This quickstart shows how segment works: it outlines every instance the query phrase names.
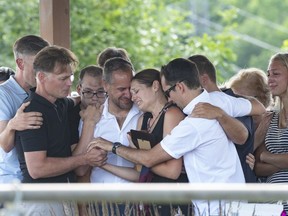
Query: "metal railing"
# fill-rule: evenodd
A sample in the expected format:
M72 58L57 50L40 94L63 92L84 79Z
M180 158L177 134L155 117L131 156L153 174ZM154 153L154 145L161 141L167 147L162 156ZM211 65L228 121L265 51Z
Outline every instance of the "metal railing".
M192 200L243 200L255 202L264 202L274 200L288 200L288 184L215 184L207 184L163 183L150 183L108 184L74 183L76 184L0 184L0 202L4 202L15 201L15 199L26 201L47 201L51 200L56 201L60 200L83 201L114 201L116 202L125 200L130 201L156 202L169 203L167 202L186 203Z

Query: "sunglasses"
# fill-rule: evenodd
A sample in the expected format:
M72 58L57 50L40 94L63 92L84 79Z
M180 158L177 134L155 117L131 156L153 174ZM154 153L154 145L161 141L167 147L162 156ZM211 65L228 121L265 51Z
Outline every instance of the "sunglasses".
M170 98L170 93L173 89L174 90L178 83L180 83L184 81L185 80L182 80L178 82L173 85L168 89L165 91L164 90L164 95L168 98Z

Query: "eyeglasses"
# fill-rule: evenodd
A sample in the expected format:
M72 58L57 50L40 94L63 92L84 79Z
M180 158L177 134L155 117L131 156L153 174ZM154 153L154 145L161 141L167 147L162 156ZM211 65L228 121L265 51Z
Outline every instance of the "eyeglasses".
M165 91L164 90L164 95L168 98L170 98L170 93L173 89L174 90L178 83L180 83L185 80L182 80L178 82L173 85L168 89Z
M105 98L106 96L106 92L102 90L98 90L100 91L83 91L82 93L85 98L92 98L95 94L97 98Z

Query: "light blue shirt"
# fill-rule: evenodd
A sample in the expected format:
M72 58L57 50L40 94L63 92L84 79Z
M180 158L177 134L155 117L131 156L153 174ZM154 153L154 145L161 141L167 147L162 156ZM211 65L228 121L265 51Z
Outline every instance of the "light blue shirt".
M18 84L14 78L14 76L10 76L8 80L0 85L0 121L8 121L14 117L18 109L22 105L23 101L28 95L22 87ZM0 183L10 183L17 179L21 180L22 177L18 159L16 148L14 148L7 154L0 146Z

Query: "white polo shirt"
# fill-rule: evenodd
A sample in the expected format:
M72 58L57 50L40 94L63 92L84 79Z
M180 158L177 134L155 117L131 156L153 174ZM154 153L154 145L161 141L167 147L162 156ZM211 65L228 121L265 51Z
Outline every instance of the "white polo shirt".
M210 183L214 182L223 183L245 183L245 180L238 155L234 144L227 137L221 126L217 120L212 120L200 118L193 118L188 116L175 127L161 142L161 146L168 154L177 159L183 156L185 168L190 182L193 183ZM241 98L226 97L224 93L208 93L205 91L194 99L184 108L183 112L188 115L191 113L197 103L202 102L210 103L223 109L226 113L235 117L247 115L251 112L251 104L248 100ZM207 211L208 207L206 201L192 201L199 209L201 214ZM218 211L219 206L219 202L210 202L210 212Z
M137 127L138 118L140 117L141 113L137 107L133 103L133 105L128 114L121 129L119 127L117 120L115 116L108 112L108 98L104 104L103 114L100 120L96 125L94 132L94 137L101 137L112 142L119 142L125 146L129 146L129 142L127 137L127 133L132 129L136 129ZM97 167L93 167L90 179L91 183L124 183L128 181L102 169ZM133 163L125 159L110 152L108 154L108 158L107 163L119 166L128 167L134 167ZM82 121L80 122L81 126L79 129L80 132L82 128Z

